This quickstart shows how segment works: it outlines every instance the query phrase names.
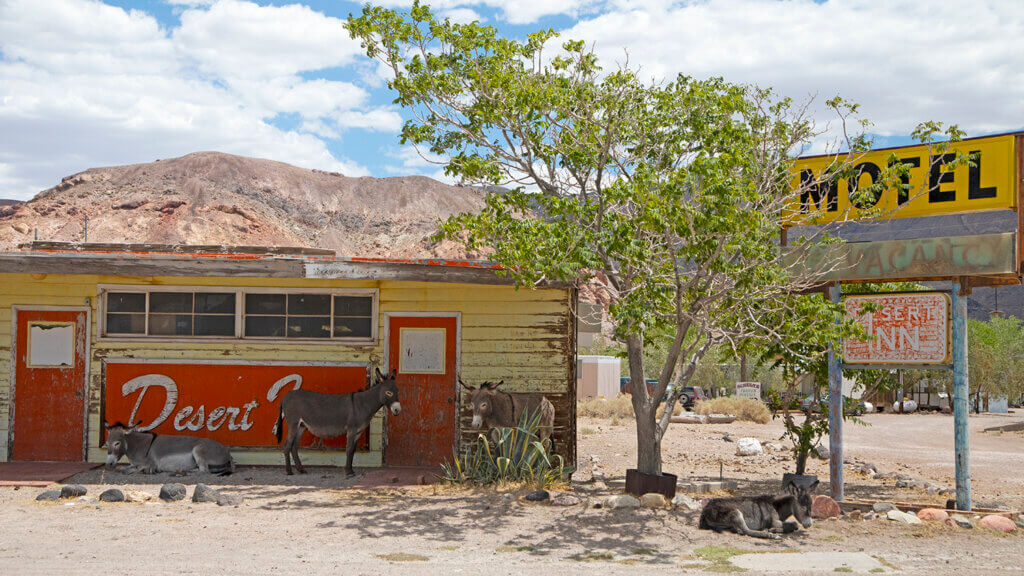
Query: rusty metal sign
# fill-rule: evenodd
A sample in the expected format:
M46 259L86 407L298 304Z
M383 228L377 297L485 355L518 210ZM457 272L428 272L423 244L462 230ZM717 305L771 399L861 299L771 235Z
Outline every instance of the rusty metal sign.
M847 364L881 364L918 365L947 364L950 360L951 323L950 318L951 303L948 294L937 292L917 292L913 293L894 293L847 296L844 300L846 314L857 319L872 338L866 341L847 339L843 341L843 358ZM872 303L877 307L876 311L863 313L864 303Z
M1016 275L1015 233L1007 233L839 244L815 247L801 255L798 249L790 251L788 257L795 275L809 275L821 281L861 282L878 281L907 281L969 276L989 276Z

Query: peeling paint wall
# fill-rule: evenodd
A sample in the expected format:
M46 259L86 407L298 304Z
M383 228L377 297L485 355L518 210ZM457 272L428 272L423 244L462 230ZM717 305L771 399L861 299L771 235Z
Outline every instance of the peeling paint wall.
M516 290L509 286L396 281L73 275L57 274L0 274L0 461L9 458L12 338L12 306L83 306L87 299L92 308L91 353L88 392L88 460L103 461L106 451L100 448L100 417L103 380L102 361L107 358L202 360L372 362L379 366L384 357L385 313L412 312L461 312L461 340L460 373L467 382L504 379L507 391L533 391L546 393L556 406L556 449L575 463L575 332L571 317L576 293L569 289ZM350 345L341 343L234 340L197 341L193 340L158 341L98 339L97 286L111 284L166 286L338 289L371 288L379 289L378 339L370 345ZM378 414L370 429L370 451L357 453L356 466L379 466L382 460L383 418ZM233 450L239 463L281 464L283 458L277 449ZM344 464L344 452L307 451L303 459L307 464ZM472 440L477 434L469 428L468 396L461 395L463 406L459 413L463 440Z

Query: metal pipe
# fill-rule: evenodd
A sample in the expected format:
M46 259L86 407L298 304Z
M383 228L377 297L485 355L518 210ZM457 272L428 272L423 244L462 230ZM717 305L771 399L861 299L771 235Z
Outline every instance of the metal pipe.
M842 427L843 423L842 373L840 355L831 344L828 351L829 416L830 486L832 500L839 502L844 501L843 456ZM838 303L840 299L840 284L836 283L828 288L829 297L832 302Z
M953 401L955 457L956 509L968 511L972 509L971 495L969 437L968 418L968 396L969 388L967 342L967 298L969 288L962 294L960 282L953 281L952 286L952 310L953 380L954 394Z

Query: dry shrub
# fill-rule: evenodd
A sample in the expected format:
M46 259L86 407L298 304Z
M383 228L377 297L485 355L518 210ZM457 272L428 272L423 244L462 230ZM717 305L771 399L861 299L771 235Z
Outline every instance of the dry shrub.
M748 398L722 397L696 402L695 411L699 414L734 414L738 419L763 424L770 422L771 415L767 407L759 401Z
M613 398L607 399L593 398L579 401L577 409L578 416L599 418L610 418L614 416L620 418L628 418L633 419L634 413L630 395L621 394Z

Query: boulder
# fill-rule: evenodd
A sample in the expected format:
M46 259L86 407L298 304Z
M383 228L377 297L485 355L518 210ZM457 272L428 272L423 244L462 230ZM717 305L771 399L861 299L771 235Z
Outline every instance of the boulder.
M1018 528L1014 522L1008 518L1001 515L993 514L991 515L986 515L979 520L978 525L982 527L1009 533L1015 532Z
M700 503L685 494L677 494L672 501L673 506L685 509L691 512L697 512L700 508Z
M60 498L75 498L86 495L87 490L84 486L75 484L62 486L60 493Z
M545 490L536 490L529 493L525 496L525 500L535 502L545 501L550 499L550 494Z
M669 507L670 502L665 496L659 493L648 493L641 496L640 501L642 507L649 508L665 508Z
M949 518L949 514L944 510L933 508L925 508L917 511L917 517L924 521L939 521L944 522Z
M619 495L611 496L605 501L604 506L610 509L634 509L640 507L641 504L639 499L633 496L626 494L621 494Z
M198 483L194 489L192 500L195 503L216 503L221 494L217 491L202 483Z
M583 500L579 497L570 493L559 493L551 498L551 504L555 506L574 506L580 504Z
M506 493L502 495L502 500L507 503L510 503L515 501L516 500L516 496L514 494L510 493Z
M57 501L61 496L61 491L55 490L49 490L41 493L36 497L36 501Z
M125 496L125 500L128 502L145 502L153 499L153 496L149 493L141 491L128 489L124 489L123 492Z
M186 497L187 491L186 487L182 484L178 483L169 483L161 486L159 497L162 500L166 502L171 502L183 500Z
M811 452L811 456L823 460L828 460L830 457L830 451L827 445L819 443L815 448L815 450Z
M886 516L889 520L901 523L914 525L924 523L916 515L893 509L887 512Z
M736 454L740 456L750 456L763 453L763 450L758 439L750 437L739 438L737 442L737 449Z
M812 518L819 519L824 519L837 517L841 515L841 511L837 502L827 495L815 495L812 502L811 513Z
M872 505L872 510L876 513L886 513L892 510L899 510L894 504L887 502L877 502Z
M125 493L121 490L116 488L112 488L105 491L99 495L99 500L105 502L126 502Z
M240 506L243 502L243 497L236 495L232 495L220 493L217 498L216 502L218 506Z
M951 521L956 525L962 528L967 528L969 529L974 527L970 519L962 514L952 514L949 519Z
M851 511L846 515L846 519L853 521L858 521L863 519L863 514L860 509L855 509Z

